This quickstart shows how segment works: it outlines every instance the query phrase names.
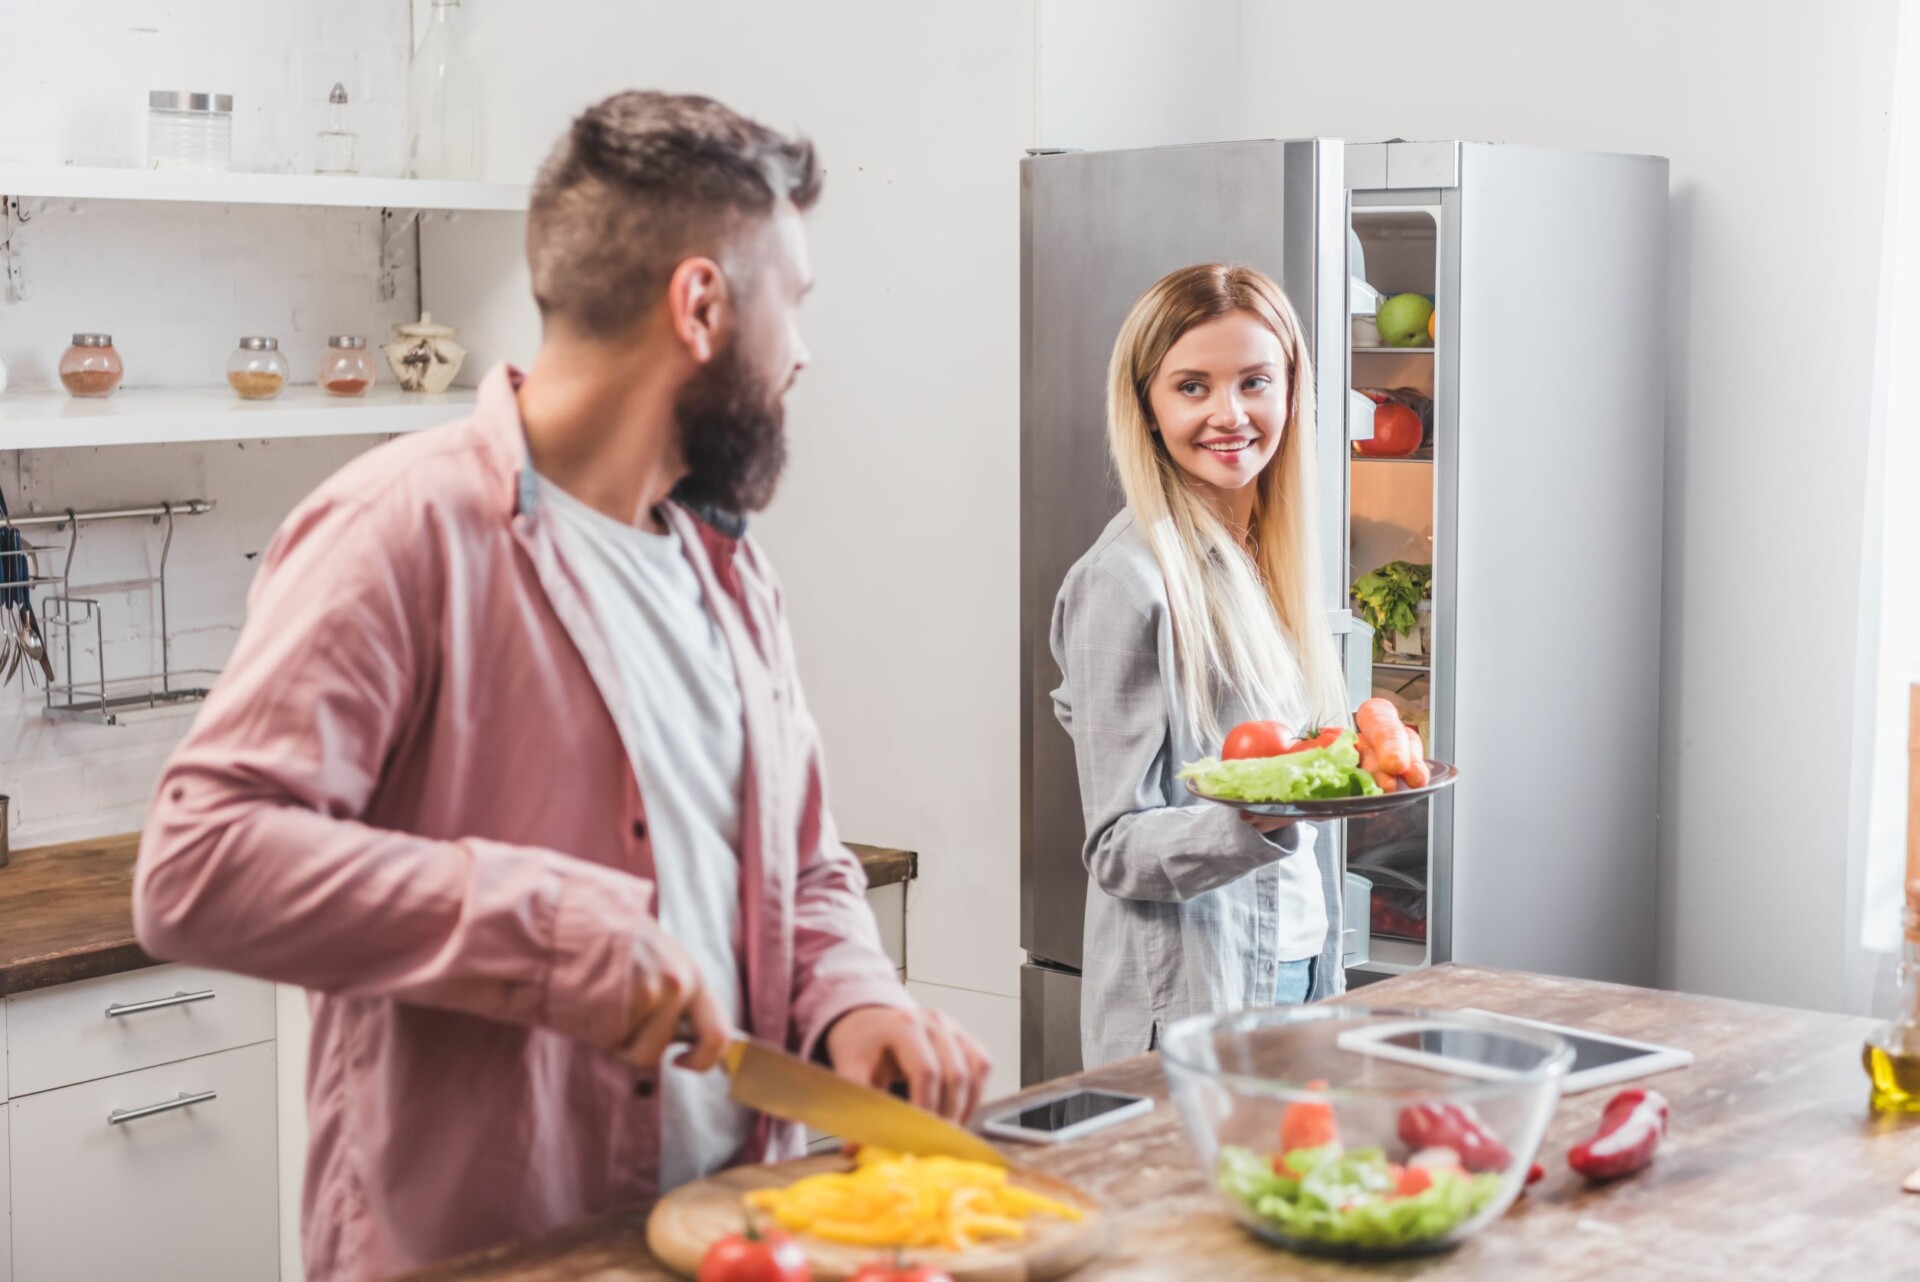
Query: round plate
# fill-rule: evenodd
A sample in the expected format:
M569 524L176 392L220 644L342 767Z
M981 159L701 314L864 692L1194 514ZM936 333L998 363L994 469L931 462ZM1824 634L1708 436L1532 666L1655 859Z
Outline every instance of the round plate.
M1383 795L1265 803L1234 800L1211 796L1199 790L1191 780L1185 784L1189 793L1204 800L1245 812L1264 816L1317 820L1347 819L1381 814L1421 802L1453 784L1459 775L1455 766L1430 759L1427 763L1431 777L1429 785L1416 789L1405 789Z

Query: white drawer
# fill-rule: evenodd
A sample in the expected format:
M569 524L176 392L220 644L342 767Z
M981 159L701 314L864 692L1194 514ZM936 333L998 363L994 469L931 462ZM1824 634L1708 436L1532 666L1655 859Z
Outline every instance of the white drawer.
M9 1085L14 1097L272 1039L275 1031L272 984L208 969L169 965L15 994L8 998ZM145 1010L126 1011L124 1007L160 1001L170 1003ZM176 1000L176 995L213 994L194 1000Z
M274 1046L260 1044L12 1100L11 1141L14 1282L66 1282L86 1278L137 1278L147 1282L257 1282L278 1277L278 1248ZM114 1124L108 1119L117 1110L132 1110L209 1092L214 1099Z
M12 1254L9 1230L9 1217L10 1209L8 1143L10 1106L0 1102L0 1282L12 1282Z

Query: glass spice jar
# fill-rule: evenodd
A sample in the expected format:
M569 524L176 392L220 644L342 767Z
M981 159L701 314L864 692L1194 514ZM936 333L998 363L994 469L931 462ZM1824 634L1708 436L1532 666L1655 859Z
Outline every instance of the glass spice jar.
M72 336L72 344L62 356L58 372L63 385L71 396L86 398L108 397L119 385L124 375L123 364L109 334L93 333L77 333Z
M331 395L351 397L364 395L374 380L375 367L367 351L364 337L348 335L329 336L326 352L321 363L318 380L324 391Z
M290 366L281 352L276 337L248 336L241 339L227 366L227 379L234 391L243 399L256 400L273 399L283 390L288 378Z
M233 100L230 94L156 90L149 93L148 126L148 167L154 169L221 170L230 169Z

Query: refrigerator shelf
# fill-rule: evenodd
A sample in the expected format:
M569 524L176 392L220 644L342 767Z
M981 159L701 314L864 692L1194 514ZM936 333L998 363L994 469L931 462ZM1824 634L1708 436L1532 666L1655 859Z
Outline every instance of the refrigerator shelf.
M1419 354L1434 354L1436 350L1434 346L1401 347L1382 345L1357 345L1352 345L1351 350L1354 355L1371 354L1391 354L1396 355Z
M1358 463L1411 464L1432 465L1436 460L1431 452L1400 456L1379 456L1354 453L1350 455L1350 461Z
M1360 971L1391 975L1405 974L1427 965L1427 951L1424 945L1373 933L1370 943L1370 959L1352 968Z

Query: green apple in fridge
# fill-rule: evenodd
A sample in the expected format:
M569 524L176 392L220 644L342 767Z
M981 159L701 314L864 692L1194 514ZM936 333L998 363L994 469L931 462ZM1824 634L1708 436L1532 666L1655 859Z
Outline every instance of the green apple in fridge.
M1403 293L1392 297L1379 306L1376 321L1382 339L1388 346L1401 347L1423 346L1429 341L1428 322L1433 312L1433 304L1423 295L1411 293Z

